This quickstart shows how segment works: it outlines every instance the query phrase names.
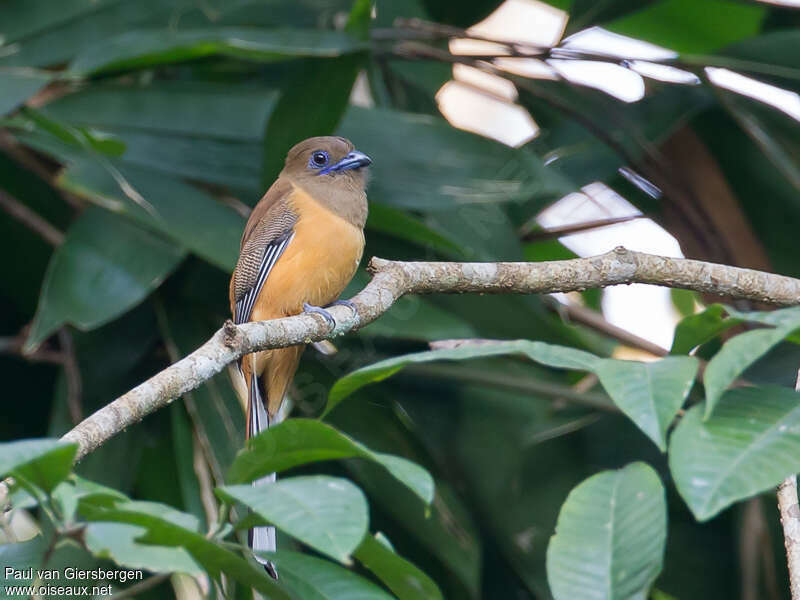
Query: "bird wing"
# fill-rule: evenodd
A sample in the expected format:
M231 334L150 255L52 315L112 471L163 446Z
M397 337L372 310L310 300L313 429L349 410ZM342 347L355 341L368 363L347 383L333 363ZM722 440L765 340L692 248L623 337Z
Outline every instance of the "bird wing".
M244 230L239 259L231 281L231 299L234 322L240 324L249 321L255 303L272 269L290 242L293 236L293 228L298 218L289 206L287 200L293 189L290 183L279 179L269 190L253 211Z

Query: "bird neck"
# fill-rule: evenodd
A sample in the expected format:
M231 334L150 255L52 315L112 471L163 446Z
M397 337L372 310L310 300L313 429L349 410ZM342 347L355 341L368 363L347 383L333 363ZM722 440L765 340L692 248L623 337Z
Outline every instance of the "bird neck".
M308 178L302 181L292 181L293 185L327 210L356 227L363 229L365 225L367 214L367 200L365 190L355 182L348 178L324 179L315 177L314 179Z

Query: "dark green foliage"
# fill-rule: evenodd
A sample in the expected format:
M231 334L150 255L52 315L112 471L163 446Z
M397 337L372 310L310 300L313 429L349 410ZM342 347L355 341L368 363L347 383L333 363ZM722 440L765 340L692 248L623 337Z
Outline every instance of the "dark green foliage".
M793 382L800 359L798 308L757 312L750 306L711 304L695 315L695 304L709 299L681 290L672 297L681 314L669 356L649 362L618 360L616 341L548 310L550 299L507 295L407 297L363 331L335 340L340 351L331 357L307 350L291 391L293 418L244 444L244 415L225 373L112 439L74 466L75 446L57 441L74 424L202 344L229 316L228 280L237 258L245 215L275 178L291 145L311 135L343 134L373 158L366 255L406 260L558 260L575 256L555 239L524 240L539 210L592 182L602 181L627 197L645 215L669 224L685 209L674 196L692 181L663 160L664 142L688 127L704 143L775 272L798 276L800 128L792 113L710 84L704 66L723 67L794 92L800 91L798 16L757 0L549 0L570 13L566 35L597 25L677 51L670 63L701 76L696 87L646 80L646 96L634 104L561 80L510 78L541 131L534 141L516 148L452 127L439 112L436 93L452 76L451 63L410 59L397 47L410 33L390 30L399 16L467 28L495 11L500 0L215 0L7 0L0 4L0 201L15 210L0 210L0 377L3 393L0 466L14 511L26 511L39 527L21 542L0 544L0 567L140 569L157 584L139 597L170 598L186 576L209 585L209 597L332 600L527 598L731 598L740 594L740 576L755 500L800 466L800 416ZM787 589L777 514L766 494L759 562L764 582L749 597L767 597L772 576L779 596ZM252 560L244 546L246 528L265 522L278 527L277 583ZM666 184L664 197L649 197L620 179L623 165ZM498 343L431 350L426 343L450 338L488 338ZM279 483L262 490L249 482L278 471ZM585 308L600 310L601 291L585 291ZM362 267L344 296L363 288L369 277ZM446 39L423 40L443 52ZM115 594L136 582L116 582ZM35 216L52 226L43 234ZM90 576L82 585L108 584Z

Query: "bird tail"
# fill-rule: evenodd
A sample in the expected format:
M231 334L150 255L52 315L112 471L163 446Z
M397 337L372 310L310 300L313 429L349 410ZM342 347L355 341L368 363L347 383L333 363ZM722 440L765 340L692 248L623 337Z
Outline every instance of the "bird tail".
M259 388L257 376L251 371L248 393L248 411L247 438L252 437L278 423L280 419L277 414L271 420L267 411ZM250 529L248 533L248 545L254 553L255 558L272 578L277 580L278 576L275 564L271 561L259 556L258 552L274 552L276 548L276 535L275 528L271 526L258 526ZM252 482L255 487L275 482L277 474L273 473Z

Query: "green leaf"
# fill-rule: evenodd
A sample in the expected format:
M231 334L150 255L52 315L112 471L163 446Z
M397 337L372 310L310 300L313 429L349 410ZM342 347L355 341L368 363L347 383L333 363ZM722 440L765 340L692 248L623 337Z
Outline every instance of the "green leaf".
M482 345L467 345L460 348L428 351L410 354L384 360L361 368L339 379L332 387L329 393L328 403L322 417L329 413L338 403L364 386L381 381L393 375L409 365L439 360L461 360L511 354L522 354L533 360L557 368L580 369L589 369L602 359L580 350L524 340Z
M284 479L264 486L242 485L226 486L216 489L221 498L240 502L248 506L263 519L295 538L319 551L345 564L349 563L349 556L358 546L367 532L368 520L368 508L366 500L360 489L345 479L323 476L307 476Z
M574 0L569 10L569 19L566 32L568 35L582 30L597 24L603 23L643 9L656 0Z
M15 68L11 69L0 69L0 117L14 110L46 85L53 78L50 73L24 68Z
M255 61L272 61L295 57L335 57L365 49L365 44L357 41L342 32L306 29L221 28L182 30L175 31L167 29L130 31L85 49L70 63L69 73L88 75L103 72L147 68L158 65L192 60L215 55L220 55Z
M320 59L298 62L269 119L263 137L264 143L263 164L261 188L266 190L277 177L283 167L287 155L292 146L308 137L333 134L346 109L356 76L364 61L363 55L354 54L334 59ZM313 110L309 110L308 98L325 98L322 102L317 103Z
M126 150L125 144L111 135L88 127L77 127L57 121L37 111L26 109L21 118L26 119L25 130L43 132L57 139L73 151L104 154L110 156L121 156Z
M446 256L459 257L464 255L464 249L448 236L434 229L408 213L378 202L370 202L367 223L367 228L371 231L375 231L393 236L416 244L420 246L440 253Z
M293 593L293 597L308 600L355 599L362 600L391 600L391 596L371 582L329 561L298 553L281 550L276 553L265 555L276 564L283 584Z
M77 449L77 444L63 442L56 439L32 439L0 443L0 478L10 475L22 478L26 482L34 485L48 492L69 475Z
M800 162L797 157L800 153L800 125L795 117L781 111L775 107L720 88L718 93L722 101L721 103L731 114L743 129L796 190L800 192Z
M256 566L214 541L208 539L197 530L197 521L193 516L176 510L166 505L147 502L126 502L117 504L112 507L104 506L85 500L80 504L80 512L93 522L103 522L126 523L146 528L147 533L137 540L141 543L184 548L212 577L218 580L222 572L241 583L256 589L275 600L290 600L290 596L267 575L262 568Z
M178 572L198 576L204 572L185 549L178 547L159 546L139 543L136 538L143 537L147 530L143 527L122 523L89 523L84 532L84 540L88 549L97 557L112 559L118 566L136 569L142 569L156 573L165 573Z
M670 292L672 303L680 315L684 318L695 314L696 301L697 293L693 291L677 288L672 288Z
M602 361L594 371L602 384L617 406L643 430L658 446L662 452L666 451L666 432L692 387L699 367L698 361L693 357L680 357L674 356L651 362L624 361L607 359Z
M615 32L651 42L682 53L704 53L711 52L736 41L753 36L759 32L767 8L754 4L748 4L726 0L706 0L702 3L691 0L664 0L610 24L608 28Z
M668 357L652 363L603 359L577 349L523 340L416 353L389 359L359 369L338 380L331 389L323 416L329 413L342 400L365 385L380 381L398 372L408 365L438 360L461 360L510 354L521 354L536 362L555 368L586 370L595 373L617 406L643 430L662 450L666 450L666 431L692 386L698 367L698 361L692 357Z
M754 66L753 70L758 71L761 66L771 70L778 66L793 69L796 75L800 75L800 58L795 50L800 42L800 32L795 29L786 29L768 32L758 36L746 39L724 49L720 54L746 60L750 63L761 63ZM788 75L789 73L784 70L780 73Z
M25 577L25 570L33 568L33 573L43 566L44 556L49 544L41 534L27 541L0 545L0 563L3 567L4 583L14 585L32 585L34 577L29 578ZM12 569L10 576L6 576L6 568Z
M794 308L777 318L783 320L777 327L766 329L758 329L740 334L726 342L721 349L710 361L704 373L704 381L706 396L704 419L708 419L714 410L717 403L727 387L754 362L765 354L772 348L800 327L800 308ZM756 312L752 318L758 318ZM739 312L738 317L744 316Z
M274 472L280 472L296 466L316 461L358 457L373 461L381 465L425 502L429 504L433 500L434 490L433 479L425 469L405 459L395 456L374 452L327 424L312 419L290 419L247 441L247 447L239 453L230 468L227 480L232 483L249 482Z
M369 30L373 5L373 0L355 0L348 16L348 20L345 26L345 31L360 40L369 40Z
M125 184L136 191L146 201L144 205L133 198L120 187L121 181L100 165L90 161L81 161L65 171L59 182L66 189L132 219L169 237L216 266L228 271L235 267L244 220L232 210L216 201L210 194L171 177L146 169L121 165L118 171Z
M678 490L697 519L701 521L709 519L731 504L772 487L789 475L800 471L800 395L789 388L769 387L736 388L724 394L711 417L704 421L701 406L695 406L686 413L671 437L669 464Z
M677 325L670 353L675 354L687 354L695 348L709 341L733 326L739 324L741 320L733 318L723 318L727 308L720 304L712 304L703 311L683 318Z
M547 576L555 600L570 600L589 596L599 599L645 598L652 584L661 570L666 539L666 505L664 489L656 472L646 464L637 462L615 471L605 471L589 478L572 490L560 511L555 534L550 540L547 552Z
M71 226L62 245L56 249L47 270L36 315L25 348L33 349L63 324L69 323L83 330L96 328L114 319L139 303L168 276L185 256L182 249L139 227L106 211L93 207L86 210Z
M203 138L237 142L260 142L267 119L277 99L277 91L268 87L253 85L230 85L200 81L159 81L148 85L133 86L117 84L99 83L54 100L41 109L44 114L59 121L79 126L113 130L122 134L127 131L138 131L142 133L158 133L165 143L176 137L186 137L195 141ZM201 165L206 170L210 165Z
M442 594L435 582L414 565L394 552L392 548L368 534L354 554L355 558L380 579L401 600L442 600Z
M554 170L546 167L538 157L524 148L513 149L488 139L453 128L442 118L383 109L370 109L350 107L338 131L373 159L369 197L374 200L398 207L435 211L465 204L520 202L534 199L553 200L575 190L574 186Z
M125 495L114 489L85 479L73 473L53 489L52 495L53 499L60 507L62 516L66 522L73 522L79 503L81 499L91 497L93 502L104 502L110 504L128 499Z

